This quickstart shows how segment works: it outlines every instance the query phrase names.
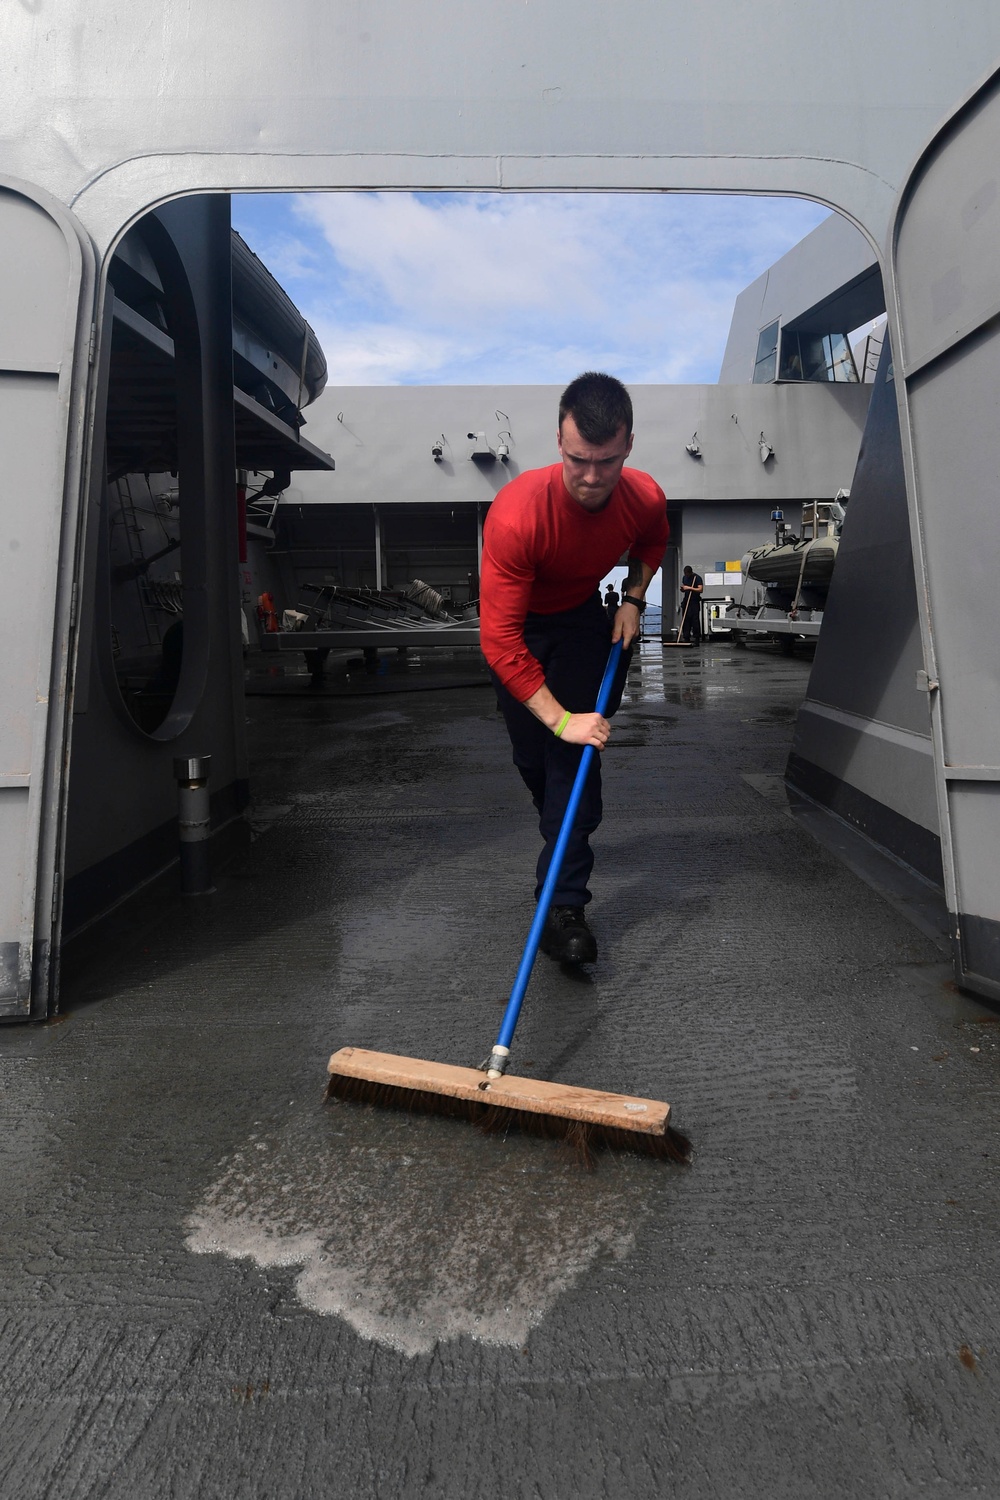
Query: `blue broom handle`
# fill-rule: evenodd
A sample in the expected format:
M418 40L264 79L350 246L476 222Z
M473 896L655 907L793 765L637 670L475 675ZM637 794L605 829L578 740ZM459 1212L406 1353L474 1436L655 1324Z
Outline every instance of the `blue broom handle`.
M573 830L579 805L594 756L598 753L592 745L584 748L544 884L537 902L536 910L498 1035L497 1046L509 1048L512 1042L521 1007L527 988L567 846ZM622 643L619 638L612 646L600 688L595 711L602 715L606 712L622 651Z

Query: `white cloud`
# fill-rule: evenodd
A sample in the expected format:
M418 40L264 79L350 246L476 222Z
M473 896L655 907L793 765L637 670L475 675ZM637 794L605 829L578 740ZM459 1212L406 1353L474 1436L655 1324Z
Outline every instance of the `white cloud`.
M502 316L505 308L550 310L569 299L581 298L592 309L597 302L592 248L587 244L565 198L450 194L435 202L407 192L308 196L297 200L296 213L320 226L341 265L362 285L376 284L393 305L419 321Z
M311 321L327 357L328 381L331 386L438 382L436 372L447 367L461 357L455 342L444 338L429 338L401 327L374 323L342 324L325 318Z

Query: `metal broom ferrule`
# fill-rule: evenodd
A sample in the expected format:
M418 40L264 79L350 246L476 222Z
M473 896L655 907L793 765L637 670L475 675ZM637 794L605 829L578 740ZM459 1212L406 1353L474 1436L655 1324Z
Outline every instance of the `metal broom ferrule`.
M508 1047L497 1044L493 1049L486 1070L489 1079L498 1079L502 1077L508 1064L510 1051Z

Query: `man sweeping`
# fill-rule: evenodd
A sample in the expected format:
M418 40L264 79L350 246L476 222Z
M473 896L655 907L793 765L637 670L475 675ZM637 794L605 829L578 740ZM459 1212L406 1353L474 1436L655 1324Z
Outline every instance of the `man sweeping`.
M624 467L633 443L633 408L625 386L607 374L587 372L569 384L559 403L558 464L517 476L496 496L485 523L480 602L482 650L491 671L512 745L514 762L532 797L544 843L536 868L536 900L542 888L582 751L587 744L602 751L612 731L608 719L618 707L649 584L661 562L669 535L664 492L648 474ZM594 857L588 841L602 817L600 766L595 760L566 853L541 942L542 951L562 962L581 965L597 959L597 944L585 916ZM593 711L611 644L620 639L624 650L607 717ZM628 567L621 603L609 622L598 585L627 551Z
M566 963L592 962L598 952L584 916L592 858L587 839L601 819L598 755L611 733L607 718L591 707L614 685L608 715L620 702L624 667L616 684L602 684L613 638L628 651L636 632L646 590L660 562L668 534L663 493L647 475L623 468L632 446L632 408L625 388L606 375L589 373L575 380L563 395L559 416L560 465L520 476L498 494L487 521L481 579L481 637L511 736L516 763L537 805L545 846L538 863L538 897L552 859L554 842L576 769L585 753L593 765L573 842L553 881L555 902L545 918L538 908L489 1060L480 1070L343 1046L329 1058L329 1094L335 1097L460 1115L489 1129L514 1126L569 1140L585 1162L594 1144L641 1150L661 1159L689 1162L692 1144L669 1124L669 1103L514 1076L508 1070L514 1033L538 946ZM609 623L597 586L628 548L629 565L622 604Z

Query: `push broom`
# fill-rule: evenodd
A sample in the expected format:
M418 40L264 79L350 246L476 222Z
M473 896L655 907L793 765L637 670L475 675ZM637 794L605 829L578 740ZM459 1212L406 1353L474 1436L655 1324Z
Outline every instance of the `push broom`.
M328 1064L328 1096L464 1118L491 1132L514 1128L567 1141L589 1165L593 1147L604 1146L636 1150L660 1158L687 1163L691 1154L690 1142L669 1124L671 1105L655 1100L506 1075L514 1033L585 784L596 752L592 746L585 746L492 1056L479 1070L349 1047L335 1051ZM598 696L596 712L605 714L622 651L621 640L613 644Z
M675 640L662 642L663 647L691 647L694 642L682 638L693 594L689 591L685 596L685 602L680 625L677 630L677 634Z

